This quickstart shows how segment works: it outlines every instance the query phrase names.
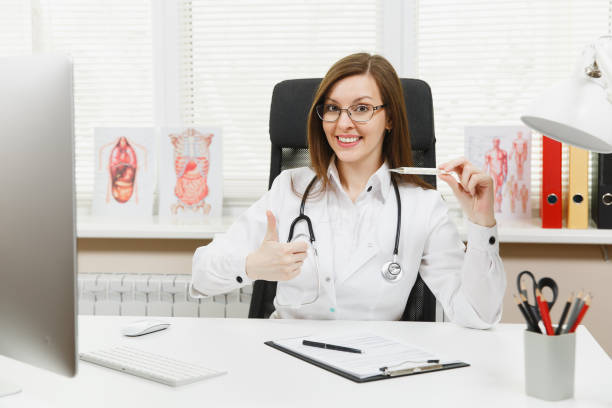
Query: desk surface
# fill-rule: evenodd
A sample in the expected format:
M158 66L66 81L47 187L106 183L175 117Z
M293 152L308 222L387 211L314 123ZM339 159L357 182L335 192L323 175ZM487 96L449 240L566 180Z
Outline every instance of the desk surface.
M181 387L174 388L82 362L76 378L65 378L0 356L0 375L23 387L22 393L0 399L0 407L186 407L193 406L220 407L345 407L405 406L409 403L423 403L427 406L477 407L488 406L536 407L550 404L524 395L523 358L523 325L502 324L488 331L466 329L447 323L379 322L170 318L172 325L168 330L137 338L122 337L119 333L120 326L139 317L81 316L79 320L80 350L89 350L119 345L128 345L198 363L214 369L227 370L228 374ZM320 333L360 332L365 331L393 337L469 362L472 367L413 376L395 378L371 383L357 384L304 362L263 344L266 340ZM576 386L574 399L556 403L554 407L612 407L612 361L583 326L577 332Z

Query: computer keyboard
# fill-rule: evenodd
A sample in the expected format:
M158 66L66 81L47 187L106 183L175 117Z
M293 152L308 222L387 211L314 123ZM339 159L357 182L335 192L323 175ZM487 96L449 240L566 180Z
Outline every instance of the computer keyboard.
M199 381L204 379L221 375L227 372L217 371L161 355L156 354L125 346L121 346L105 350L79 353L80 359L86 361L109 368L175 387Z

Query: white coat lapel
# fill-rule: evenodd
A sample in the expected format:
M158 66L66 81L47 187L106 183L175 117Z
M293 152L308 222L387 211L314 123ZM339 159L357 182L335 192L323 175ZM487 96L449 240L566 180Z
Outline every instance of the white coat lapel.
M365 265L374 257L378 254L379 250L378 245L374 242L364 242L357 248L355 252L350 255L350 259L348 267L344 271L343 275L338 277L336 283L337 286L346 280L356 272L360 270Z

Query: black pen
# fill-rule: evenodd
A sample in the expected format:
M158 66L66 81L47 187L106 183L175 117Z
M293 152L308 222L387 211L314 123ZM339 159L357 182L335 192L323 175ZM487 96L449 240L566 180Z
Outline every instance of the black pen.
M573 292L570 297L566 303L564 308L559 322L557 328L554 335L558 335L562 333L562 327L564 323L568 313L571 304L573 300Z
M520 311L523 315L527 323L527 327L529 331L537 332L537 331L531 318L528 314L524 306L515 294L514 298Z
M534 331L538 333L542 334L542 332L539 326L539 320L536 316L531 306L528 302L526 297L522 294L519 295L522 301L524 308L531 320Z
M309 346L321 348L333 350L354 353L363 353L363 351L358 349L342 346L324 343L305 340L303 340L302 344L306 346Z

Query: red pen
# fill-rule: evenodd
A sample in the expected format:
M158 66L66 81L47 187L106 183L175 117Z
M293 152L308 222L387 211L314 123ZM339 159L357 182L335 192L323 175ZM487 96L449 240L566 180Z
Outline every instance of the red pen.
M581 321L589 307L591 298L590 294L585 298L585 302L581 310L574 323L569 331L569 333L574 333L577 327Z
M537 302L544 325L546 329L547 335L555 335L553 330L549 312L548 306L546 301L542 299L542 295L539 289L536 289L536 296Z

